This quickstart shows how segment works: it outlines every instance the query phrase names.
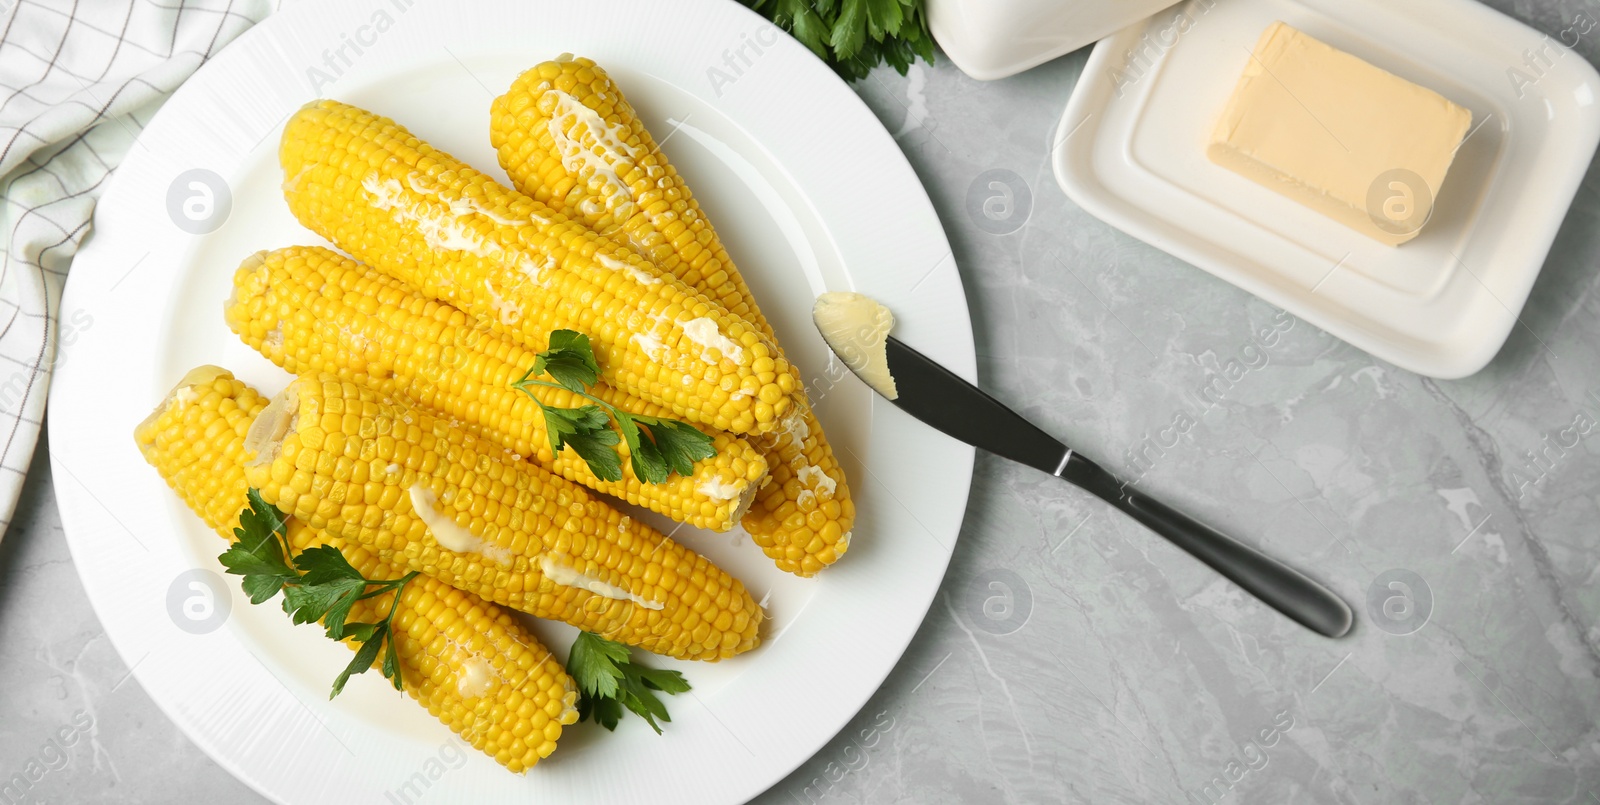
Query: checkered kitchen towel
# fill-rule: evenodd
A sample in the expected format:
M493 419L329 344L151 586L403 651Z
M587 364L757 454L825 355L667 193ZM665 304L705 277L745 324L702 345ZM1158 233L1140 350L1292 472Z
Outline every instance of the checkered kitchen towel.
M0 536L9 524L41 427L52 369L68 360L76 332L93 323L80 313L61 322L59 306L63 281L79 244L89 232L93 205L136 135L170 93L221 47L272 11L278 0L0 0L0 261Z

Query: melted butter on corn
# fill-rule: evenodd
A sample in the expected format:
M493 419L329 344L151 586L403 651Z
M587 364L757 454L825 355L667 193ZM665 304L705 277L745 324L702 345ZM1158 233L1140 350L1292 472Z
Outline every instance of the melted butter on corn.
M697 485L696 490L713 499L726 501L736 499L745 492L742 485L726 483L720 478L713 477L706 479Z
M798 469L796 474L798 479L801 483L814 488L825 498L832 497L836 489L836 482L820 468L810 464L805 464Z
M665 352L665 346L659 338L652 333L641 332L632 334L632 342L637 345L650 357L655 360ZM686 374L682 379L685 385L692 383L692 378Z
M406 182L413 192L425 196L432 197L433 201L446 207L451 215L460 218L470 214L482 215L497 224L514 226L532 222L549 223L549 220L532 212L524 219L515 219L500 215L495 210L469 197L451 198L445 194L444 189L425 175L417 172L410 172L406 178Z
M555 584L580 589L614 600L629 601L645 609L654 610L664 610L664 603L636 595L624 588L607 582L600 578L586 574L550 554L544 554L539 561L539 566L546 579Z
M567 92L551 90L544 93L540 103L549 103L554 109L547 127L566 171L581 175L588 170L591 183L597 180L602 183L603 193L624 212L618 217L625 217L632 212L635 206L616 170L603 154L629 154L627 146L596 112ZM568 133L576 130L576 124L582 124L597 142L601 151L589 148L576 136Z
M392 178L385 179L375 173L370 175L362 182L362 186L372 197L372 205L380 210L393 210L393 219L398 223L408 223L416 227L429 247L442 250L459 251L481 256L501 252L499 245L485 239L469 226L464 216L447 205L443 212L428 209L427 202L415 203L408 199L399 181Z
M721 359L710 350L715 350L736 361L742 360L743 351L736 342L722 334L713 320L706 318L697 318L680 324L686 338L703 348L702 357L706 362L715 365Z
M499 675L492 667L487 660L480 656L472 656L462 661L458 672L457 691L463 698L480 698L487 694L498 680Z
M660 284L663 280L659 277L625 262L604 254L597 254L597 258L602 265L613 270L626 271L635 281L647 286Z
M513 565L511 552L497 546L488 544L452 519L437 510L438 499L431 489L420 483L410 487L409 496L413 509L428 528L435 541L442 547L456 553L474 553L482 555L505 567Z
M199 393L195 391L194 386L186 386L174 392L173 396L173 400L180 408L194 402L199 399Z
M500 323L507 326L514 326L521 319L521 309L513 302L507 300L495 291L492 282L488 279L484 279L485 290L491 300L491 304Z
M797 416L791 418L786 422L783 433L791 439L797 442L802 442L809 438L811 434L810 428L804 416Z

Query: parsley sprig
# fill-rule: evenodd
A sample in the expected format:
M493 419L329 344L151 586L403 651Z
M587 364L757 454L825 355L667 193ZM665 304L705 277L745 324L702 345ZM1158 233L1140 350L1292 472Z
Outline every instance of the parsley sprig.
M538 354L533 366L511 386L531 396L542 410L551 447L557 454L568 445L584 460L597 478L615 482L622 479L621 458L615 447L621 441L627 441L634 475L648 484L664 483L673 472L686 476L693 474L694 462L716 455L713 439L687 423L671 419L646 416L622 411L586 391L599 380L599 367L587 335L570 330L552 331L548 349ZM532 387L563 388L593 403L571 409L548 406L533 393ZM555 382L536 378L548 374ZM610 428L614 419L618 430Z
M218 558L228 573L243 576L242 587L253 604L260 604L283 592L283 608L295 624L322 622L328 637L338 641L350 637L360 644L355 657L333 682L330 699L340 694L351 675L367 672L383 651L382 672L398 690L402 688L401 671L392 634L392 623L403 587L419 574L415 571L393 580L367 580L331 545L319 545L290 556L286 518L253 488L248 491L248 506L239 515L240 524L235 530L236 542ZM388 614L380 621L369 623L346 623L352 607L358 601L388 593L395 592Z
M743 4L761 14L792 35L847 80L863 79L873 67L885 61L903 75L918 57L931 63L935 56L923 0L739 0Z
M579 686L579 721L593 717L597 723L614 732L624 708L645 719L658 735L663 731L656 721L671 722L666 706L654 693L678 694L691 688L680 672L648 668L631 662L631 649L624 644L608 640L588 632L580 632L572 646L566 667Z

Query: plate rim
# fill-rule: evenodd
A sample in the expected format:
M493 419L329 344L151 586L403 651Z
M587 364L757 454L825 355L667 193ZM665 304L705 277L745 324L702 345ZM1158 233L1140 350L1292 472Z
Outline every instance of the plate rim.
M86 593L111 642L159 708L187 737L239 780L269 799L283 801L283 786L257 776L243 765L236 746L230 753L173 700L157 694L150 677L158 672L130 652L131 637L119 628L107 592L101 590L91 569L103 558L94 555L104 536L93 531L109 527L96 508L104 509L90 487L83 485L65 463L74 443L73 424L81 406L66 398L73 390L90 385L80 380L87 358L64 365L52 382L50 408L63 414L49 419L50 455L55 478L71 478L73 482L57 486L64 533ZM293 4L242 34L173 95L150 122L145 132L163 133L165 120L211 91L209 82L235 62L245 62L263 42L274 45L305 20L316 21L320 13L307 10L311 3ZM953 551L960 524L959 516L948 528L948 545L939 564L939 578L934 580L901 642L887 653L881 671L870 685L862 685L860 699L848 702L848 711L839 723L817 733L814 745L777 763L772 776L746 793L753 796L777 783L809 759L852 720L898 664L933 601ZM810 60L804 81L830 83L827 96L849 102L851 116L870 125L870 133L880 149L887 144L892 150L890 168L904 172L923 208L913 214L926 215L943 251L950 252L947 236L920 181L888 133L859 96L797 43L784 36L777 47ZM953 306L946 304L938 329L955 340L955 347L942 345L943 357L952 370L968 379L976 379L976 354L968 305L954 260L947 266L935 266L926 284L954 292ZM112 278L105 273L117 263L108 252L115 243L91 237L78 257L63 294L63 311L72 303L93 299ZM960 459L946 469L946 474L966 476L947 495L962 513L972 485L975 450L962 444L954 450ZM141 181L137 167L148 159L138 152L159 147L155 142L138 142L130 151L124 169L114 174L103 199L120 200L123 186ZM724 14L750 25L765 25L765 20L739 5L703 0L692 9L709 15ZM181 274L176 267L163 276L168 296ZM798 179L800 165L788 165L773 157L783 169L795 175L797 190L805 184ZM840 224L818 213L818 218L834 237ZM96 210L96 230L110 206L102 203ZM715 103L697 88L682 87L707 103ZM875 428L879 410L896 410L874 403L872 413ZM492 7L474 7L474 16L489 14ZM852 281L860 276L860 266L848 271ZM363 8L378 6L381 0L367 0ZM237 650L250 651L236 638ZM729 118L742 125L737 115L729 112ZM808 202L814 201L814 193L805 193ZM155 486L166 488L157 478ZM496 773L507 774L495 765ZM144 403L130 403L135 409ZM150 486L146 478L139 485Z

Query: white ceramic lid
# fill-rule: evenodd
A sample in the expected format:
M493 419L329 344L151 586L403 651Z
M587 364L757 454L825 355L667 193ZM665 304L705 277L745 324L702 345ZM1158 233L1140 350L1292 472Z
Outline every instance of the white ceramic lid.
M943 51L958 68L975 79L992 80L1013 75L1089 44L1175 4L1175 0L963 0L928 0L929 28Z

